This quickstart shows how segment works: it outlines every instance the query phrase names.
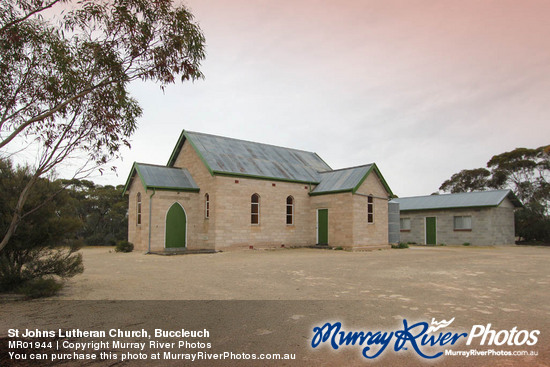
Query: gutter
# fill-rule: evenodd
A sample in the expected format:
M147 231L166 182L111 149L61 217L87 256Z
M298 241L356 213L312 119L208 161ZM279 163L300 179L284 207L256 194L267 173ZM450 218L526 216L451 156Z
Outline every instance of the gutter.
M149 207L149 224L148 243L148 250L146 254L150 254L151 252L151 240L152 218L152 199L156 192L155 188L153 188L153 192L150 196Z
M369 195L355 192L354 195L357 195L367 197L372 197L377 199L388 200L386 201L390 201L392 200L391 196L390 198L386 197L378 197L373 195Z

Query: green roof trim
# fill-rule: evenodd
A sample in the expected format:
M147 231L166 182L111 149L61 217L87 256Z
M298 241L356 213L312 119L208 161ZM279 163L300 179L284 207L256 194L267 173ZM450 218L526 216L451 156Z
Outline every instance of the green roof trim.
M354 187L339 188L337 185L333 190L315 191L311 192L309 196L314 196L346 192L350 192L354 195L360 187L371 173L374 171L377 175L379 177L380 181L391 199L394 195L375 163L371 163L369 168L357 182ZM359 169L366 166L361 166L341 169L339 170L323 172L325 173L329 173L333 172L350 170L355 169Z
M214 175L214 172L203 155L202 155L200 151L195 144L192 139L190 139L186 132L185 133L185 129L182 133L189 142L203 163L212 176ZM178 153L178 155L180 150L181 152L181 148L180 146ZM182 141L182 147L183 145L184 141L183 143ZM174 158L174 162L175 164L175 160Z
M305 184L318 186L310 194L314 196L333 193L348 192L355 193L373 170L390 197L395 196L375 163L366 165L333 170L317 153L243 140L190 131L182 130L166 166L173 169L177 159L187 140L211 175L223 176Z
M174 168L163 166L153 165L134 162L123 191L123 196L129 190L132 180L137 174L145 190L153 189L169 191L192 192L199 192L200 188L196 184L187 169L181 168Z
M174 148L170 156L169 160L167 164L168 167L173 167L185 140L186 140L185 130L182 130L182 131Z
M134 173L137 172L142 184L145 188L147 187L144 180L143 180L142 176L139 172L137 165L137 162L134 162L130 171L130 173L126 181L124 189L122 193L122 195L125 195L131 183Z
M310 192L309 195L312 196L316 196L332 194L346 193L347 192L352 193L353 189L344 189L340 190L327 191L317 192Z
M465 206L459 207L461 206L453 207L438 208L416 209L410 209L400 210L400 212L407 213L407 212L428 211L432 211L453 210L471 210L488 209L497 207L501 204L497 205L493 205L473 206Z
M155 186L149 186L146 188L150 188L163 191L169 191L188 192L200 192L200 188L189 188L175 187Z
M265 180L283 182L297 183L306 184L313 184L317 185L320 182L306 181L296 180L281 178L272 177L255 175L239 173L228 172L218 171L212 171L213 175L226 176L230 177L247 178L258 179Z
M364 176L357 185L353 188L352 192L354 195L372 171L376 173L382 184L390 196L390 198L394 196L394 195L391 189L384 178L377 166L376 163L372 163L372 165L365 175Z

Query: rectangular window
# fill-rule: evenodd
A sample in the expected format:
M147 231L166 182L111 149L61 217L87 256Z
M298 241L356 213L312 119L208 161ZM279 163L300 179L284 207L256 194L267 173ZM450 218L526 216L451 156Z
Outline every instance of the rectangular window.
M251 212L251 224L259 224L259 204L255 203L252 203Z
M454 230L457 231L471 231L472 229L472 220L471 216L455 216L454 219Z
M400 230L403 231L410 231L411 227L411 222L410 218L400 218Z
M373 197L371 196L368 197L367 211L367 215L368 223L374 223L374 204Z

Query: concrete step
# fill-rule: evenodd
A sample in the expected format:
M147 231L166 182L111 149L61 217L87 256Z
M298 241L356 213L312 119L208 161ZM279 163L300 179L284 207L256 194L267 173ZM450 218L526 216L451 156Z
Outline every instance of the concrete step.
M161 255L163 256L180 255L201 254L205 254L214 253L218 252L216 250L208 249L191 249L184 248L180 249L165 249L161 251L152 251L147 254Z

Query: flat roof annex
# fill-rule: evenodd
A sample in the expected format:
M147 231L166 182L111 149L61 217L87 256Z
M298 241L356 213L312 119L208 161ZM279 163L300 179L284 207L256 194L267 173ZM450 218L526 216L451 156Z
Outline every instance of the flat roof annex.
M504 190L498 190L482 191L461 193L410 197L396 198L391 201L399 203L400 211L413 211L424 210L447 209L469 208L480 207L496 207L500 205L504 199L508 198L512 202L515 207L521 207L522 204L511 190L506 189Z

